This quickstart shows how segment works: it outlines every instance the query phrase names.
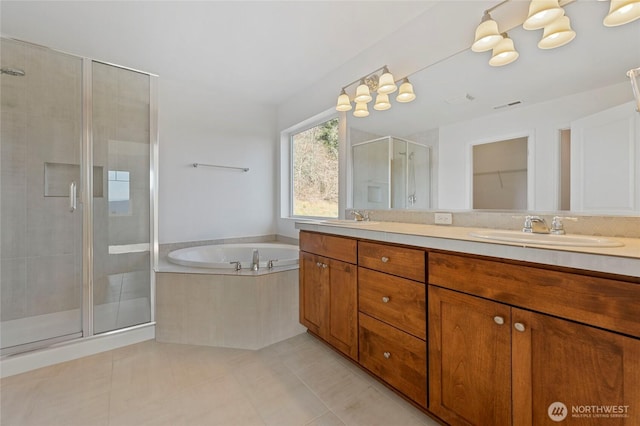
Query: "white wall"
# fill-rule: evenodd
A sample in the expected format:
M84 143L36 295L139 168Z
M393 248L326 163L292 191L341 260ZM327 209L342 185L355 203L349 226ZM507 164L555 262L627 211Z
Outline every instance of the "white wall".
M253 105L190 82L159 79L159 243L166 243L273 234L276 193L276 115L274 107ZM193 162L245 167L251 169L246 173L235 171L191 166Z
M627 81L616 85L581 93L534 105L521 107L484 117L441 127L439 145L438 209L471 209L470 189L471 185L470 166L471 162L471 145L479 143L507 139L529 135L529 157L530 185L528 209L544 211L557 210L558 197L560 138L559 130L569 128L571 121L628 101L632 95Z

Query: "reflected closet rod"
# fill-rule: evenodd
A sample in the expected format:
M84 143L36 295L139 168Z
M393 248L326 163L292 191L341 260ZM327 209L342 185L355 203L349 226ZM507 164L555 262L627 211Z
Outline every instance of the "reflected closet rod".
M209 164L201 163L192 163L192 167L196 168L200 166L207 167L220 168L229 169L240 170L244 172L248 172L249 168L230 166L226 166Z

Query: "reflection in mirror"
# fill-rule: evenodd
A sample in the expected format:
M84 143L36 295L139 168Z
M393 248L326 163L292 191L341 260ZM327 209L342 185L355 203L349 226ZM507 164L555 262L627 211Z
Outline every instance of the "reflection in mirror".
M431 147L431 209L465 210L473 208L473 168L470 147L484 141L506 140L516 135L529 135L528 144L530 155L528 166L527 209L543 211L567 210L575 213L640 215L640 184L635 177L640 171L640 115L636 111L627 71L640 66L640 26L637 22L613 28L604 27L601 22L608 6L602 2L572 2L564 7L578 36L570 43L556 49L544 50L537 48L540 32L515 28L508 32L517 45L520 56L514 63L497 69L487 64L488 56L465 50L409 76L418 98L409 104L394 103L389 111L372 111L368 118L354 118L350 112L346 114L351 145L387 135L395 135ZM612 119L593 126L598 115L614 108L620 108ZM562 142L562 130L571 128L570 142ZM562 149L571 151L564 158Z
M527 210L527 137L513 139L475 145L472 150L473 162L473 209Z
M390 136L357 143L353 147L353 207L357 209L382 209L395 208L426 209L430 208L430 153L428 148L412 141Z

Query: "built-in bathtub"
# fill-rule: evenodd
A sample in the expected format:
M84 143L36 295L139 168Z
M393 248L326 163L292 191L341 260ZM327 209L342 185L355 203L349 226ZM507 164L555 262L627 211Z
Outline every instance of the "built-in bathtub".
M236 263L240 262L241 269L252 269L254 249L259 255L259 268L272 268L299 264L299 255L298 246L288 244L268 243L244 243L242 244L220 244L190 247L173 251L168 254L168 262L184 266L213 269L236 269Z
M259 349L301 333L307 330L299 324L298 245L262 243L217 244L173 250L160 261L156 281L156 340L165 342L249 349ZM251 270L253 252L257 248L260 257L259 270ZM240 261L242 270L236 271L235 264ZM273 268L267 267L271 259Z

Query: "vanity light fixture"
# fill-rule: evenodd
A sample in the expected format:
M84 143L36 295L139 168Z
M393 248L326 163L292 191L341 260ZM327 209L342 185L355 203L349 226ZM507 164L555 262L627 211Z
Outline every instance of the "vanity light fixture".
M386 110L391 108L391 105L389 101L389 97L388 94L379 93L376 97L376 101L374 105L374 109L377 110Z
M372 98L369 87L365 84L365 80L366 79L362 78L359 85L356 90L356 95L354 99L356 103L365 103L371 102Z
M383 69L383 73L379 79L377 92L380 94L387 95L395 92L397 89L393 76L388 69L385 65Z
M569 16L562 16L544 27L543 37L538 44L539 49L549 49L562 46L568 43L574 39L577 33L571 29Z
M413 90L413 85L409 81L407 77L405 77L400 87L398 96L396 98L397 102L405 103L413 101L416 97L416 96Z
M513 41L508 37L507 33L502 33L503 38L493 49L492 57L488 63L492 66L503 66L509 64L513 62L519 57L519 53L515 49Z
M343 88L338 98L338 100L336 108L337 111L348 111L352 109L352 106L349 98L345 91L345 89Z
M366 117L370 114L367 107L367 103L363 102L358 102L357 101L355 110L353 115L356 117Z
M610 0L610 8L609 12L603 21L603 24L608 27L617 26L632 22L640 17L640 0Z
M348 111L353 108L348 94L346 89L358 83L353 100L356 104L353 115L356 117L365 117L369 115L367 103L372 100L372 93L376 92L376 99L373 109L381 111L392 108L389 99L389 94L396 92L398 87L394 78L386 65L375 70L369 74L344 86L339 94L336 106L336 111ZM402 81L396 101L403 103L413 101L416 97L413 87L406 76Z
M496 46L503 38L498 29L498 25L496 21L492 19L489 11L485 11L482 18L481 22L476 29L474 42L471 47L472 51L477 52L482 52L490 50Z
M564 15L565 11L559 4L559 0L531 0L528 17L523 24L523 28L527 30L533 30L540 29L550 24Z

